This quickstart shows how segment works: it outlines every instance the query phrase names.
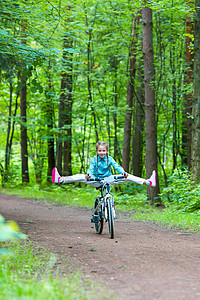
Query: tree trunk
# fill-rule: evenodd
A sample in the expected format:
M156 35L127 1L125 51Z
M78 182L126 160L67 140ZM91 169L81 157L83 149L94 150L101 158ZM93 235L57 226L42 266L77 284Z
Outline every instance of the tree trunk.
M117 133L117 114L118 102L117 85L117 69L118 71L117 63L114 68L115 73L114 88L114 104L115 110L113 114L114 128L114 159L119 161L120 165L121 163L121 156L119 148L118 138Z
M63 68L61 82L60 108L59 109L59 124L60 132L58 144L58 168L61 173L66 176L72 175L72 168L71 164L72 158L71 154L72 142L72 54L68 53L65 49L72 48L72 41L65 35L63 46ZM63 160L63 165L62 163Z
M51 182L52 171L55 166L55 161L54 142L53 128L54 124L54 111L53 100L51 95L53 92L52 82L51 75L51 65L49 60L48 73L47 71L48 81L48 90L46 94L46 99L47 101L45 109L46 114L47 130L47 137L48 135L47 144L47 148L48 162L47 177L47 181L50 182ZM39 172L35 172L38 173L39 175Z
M4 179L5 183L8 179L9 167L10 163L10 159L12 144L13 137L14 133L15 125L15 119L14 119L16 115L18 106L18 102L19 92L17 92L15 103L15 107L14 112L12 117L12 99L13 87L11 82L10 84L10 93L9 112L8 120L7 137L6 143L5 160L5 166ZM12 119L13 117L13 121L12 123Z
M195 20L194 41L194 93L193 100L192 113L193 117L192 132L192 174L195 181L198 182L200 181L200 150L199 152L200 146L200 0L196 0L195 3L196 16Z
M122 163L123 168L129 173L130 154L131 128L132 126L132 111L134 92L134 85L136 66L135 68L136 59L135 50L137 42L137 38L138 34L136 32L137 28L138 16L134 16L133 19L132 36L132 40L130 49L129 54L129 78L127 90L127 96L126 105L128 108L125 115L124 132L123 146Z
M55 166L55 161L54 144L54 138L52 134L53 124L53 120L52 118L48 120L48 126L47 124L48 129L48 133L49 131L51 136L52 137L48 138L48 166L47 179L50 183L51 181L52 171ZM53 114L53 110L51 110L50 112L49 110L49 116L51 113L51 118Z
M64 115L64 102L61 96L60 95L59 112L59 116L58 127L59 129L57 141L57 167L60 174L64 173L63 172L62 161L63 163L63 136L64 120L63 121ZM62 85L62 78L61 80L61 87Z
M137 89L137 90L136 111L134 136L132 140L132 167L133 173L135 176L142 177L143 161L143 141L144 121L144 101L145 103L144 94L144 89L143 85Z
M21 114L20 112L21 120L21 149L22 169L22 182L29 182L28 163L28 159L27 140L27 125L26 110L27 106L26 101L26 80L24 76L22 74L21 76L21 84L22 88L20 92L20 104Z
M104 104L106 119L107 135L107 139L109 146L110 149L111 145L111 134L110 121L110 117L109 104L106 104L107 100L106 102L106 98L104 98L101 92L99 85L97 87L102 100Z
M64 165L63 174L67 176L70 175L72 175L72 74L69 74L67 79L67 87L68 91L66 97L67 95L65 102L65 110L67 111L66 120L65 118L66 134L66 138L64 142L64 151L63 155L64 159Z
M177 165L177 157L178 153L177 148L178 148L177 139L177 110L176 91L176 87L175 78L173 79L172 92L173 102L172 104L173 108L172 112L173 128L172 146L173 147L172 151L173 155L173 170L175 170ZM174 70L172 70L172 77L174 77ZM174 63L173 61L173 65L174 67Z
M182 150L183 154L182 157L183 165L188 165L188 168L190 171L191 167L191 152L192 130L192 117L191 119L192 111L192 93L188 93L184 95L185 102L184 100L184 104L185 103L183 111L183 115L182 136ZM185 81L188 87L189 86L190 86L192 82L193 78L193 60L194 58L193 51L191 51L191 47L193 43L191 36L193 33L194 28L190 13L188 13L186 17L186 58L187 66L185 74Z
M20 97L20 107L21 127L21 151L22 171L22 182L29 182L28 159L28 155L27 136L27 119L26 112L27 108L26 97L26 77L23 73L23 71L26 71L26 67L24 63L22 65L22 71L20 77L21 84ZM26 44L26 40L25 27L22 27L23 37L22 41L21 42L22 44Z
M11 82L10 85L10 93L9 110L8 122L7 133L6 149L5 154L5 168L4 177L4 181L7 182L8 178L9 167L10 155L11 148L10 141L11 122L12 105L12 99L13 87Z
M92 68L91 63L91 49L92 33L92 29L90 29L89 32L89 40L87 46L87 75L88 91L90 103L90 105L93 117L94 123L94 128L96 136L96 142L100 141L99 140L98 132L97 128L97 124L95 111L94 109L92 93L91 82L91 72Z
M144 74L145 96L145 129L146 149L145 147L146 155L145 161L146 169L146 177L149 178L153 170L157 170L157 128L155 114L155 100L154 77L154 69L153 46L153 39L152 26L153 28L152 19L152 9L145 7L142 8L143 32L143 43L144 65ZM152 204L159 201L155 198L158 197L159 188L158 179L157 181L157 187L153 189L154 188L147 188L150 199Z

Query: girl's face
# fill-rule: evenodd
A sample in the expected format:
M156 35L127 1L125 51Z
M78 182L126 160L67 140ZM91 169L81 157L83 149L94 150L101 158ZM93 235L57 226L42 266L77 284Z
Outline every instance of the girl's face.
M97 153L97 154L100 158L104 158L108 153L108 151L105 146L98 146L96 153Z

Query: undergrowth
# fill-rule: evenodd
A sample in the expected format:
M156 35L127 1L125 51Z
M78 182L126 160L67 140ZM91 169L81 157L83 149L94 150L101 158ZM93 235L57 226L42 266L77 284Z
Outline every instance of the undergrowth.
M53 255L42 248L32 247L31 243L27 241L22 241L18 242L1 243L2 247L9 249L12 255L0 255L0 262L1 266L0 271L0 283L1 289L0 298L1 300L26 299L44 300L67 299L91 299L93 294L92 289L92 284L88 281L82 281L80 277L79 273L69 273L67 264L62 266L64 272L61 277L57 265L57 258Z

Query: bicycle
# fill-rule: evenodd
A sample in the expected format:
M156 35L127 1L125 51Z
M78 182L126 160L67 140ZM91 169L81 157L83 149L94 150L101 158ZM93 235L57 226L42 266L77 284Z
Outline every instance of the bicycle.
M109 236L112 240L114 237L114 221L116 218L114 199L112 195L110 193L110 186L124 181L125 180L124 176L118 175L119 176L115 175L111 177L113 178L112 179L109 177L101 179L97 178L90 178L89 181L98 182L99 182L99 186L95 188L101 190L101 196L96 198L94 206L94 210L93 217L90 221L95 223L95 227L96 233L101 234L103 231L104 223L108 221L109 235Z

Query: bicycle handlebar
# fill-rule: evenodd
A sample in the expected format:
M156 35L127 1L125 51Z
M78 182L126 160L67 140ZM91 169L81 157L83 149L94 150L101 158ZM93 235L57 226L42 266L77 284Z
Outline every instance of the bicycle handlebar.
M88 181L101 181L103 179L92 177L88 179L86 180Z
M99 182L105 179L107 177L102 178L98 178L92 177L87 180L89 181L99 181ZM114 180L118 180L126 178L122 175L114 175L113 178L114 176Z
M126 178L122 175L118 175L113 177L115 178L113 179L119 180L117 179L122 179Z

